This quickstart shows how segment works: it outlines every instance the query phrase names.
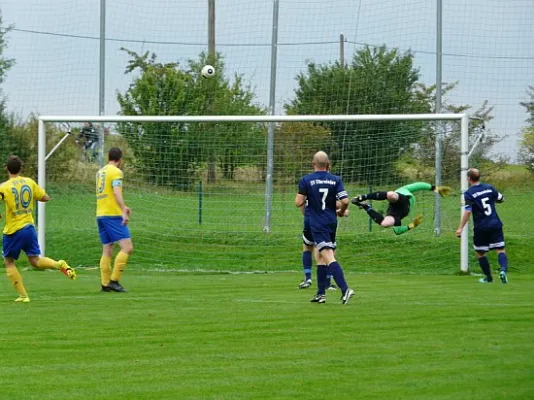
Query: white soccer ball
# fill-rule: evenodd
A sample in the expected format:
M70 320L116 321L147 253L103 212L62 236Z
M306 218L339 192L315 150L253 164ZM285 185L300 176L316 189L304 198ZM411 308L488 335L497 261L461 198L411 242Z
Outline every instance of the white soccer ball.
M209 65L206 65L202 68L201 73L202 77L205 78L210 78L214 76L215 74L215 69L213 66Z

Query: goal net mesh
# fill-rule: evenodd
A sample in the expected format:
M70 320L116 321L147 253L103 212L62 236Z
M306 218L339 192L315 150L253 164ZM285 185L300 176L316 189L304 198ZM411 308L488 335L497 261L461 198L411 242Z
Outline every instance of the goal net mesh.
M145 268L168 268L190 270L238 271L283 271L300 269L303 217L294 204L299 179L312 171L312 157L317 150L325 150L331 158L331 172L342 177L350 196L380 190L392 190L415 181L434 182L434 162L435 121L407 121L341 122L343 129L338 130L340 122L278 122L275 127L272 209L270 221L265 221L268 123L234 122L229 123L181 123L159 122L140 123L128 122L105 125L105 153L111 147L120 147L124 153L124 198L133 211L130 227L135 249L130 265ZM415 210L402 222L406 224L418 214L424 214L424 222L416 229L400 236L371 222L365 211L351 205L349 217L340 219L337 238L339 259L347 269L356 271L427 272L443 273L457 270L459 263L459 244L452 233L458 223L459 211L459 195L442 201L442 236L434 236L434 192L417 192ZM82 124L71 124L72 135L47 161L47 191L53 199L47 206L46 249L50 256L67 258L75 265L97 266L101 251L95 220L95 175L100 165L89 159L75 142ZM459 156L445 159L442 168L446 182L459 189ZM61 136L62 124L48 124L47 135L49 150ZM449 134L459 136L459 122L446 122ZM388 203L375 201L372 207L384 213ZM267 222L270 226L268 234L264 229Z

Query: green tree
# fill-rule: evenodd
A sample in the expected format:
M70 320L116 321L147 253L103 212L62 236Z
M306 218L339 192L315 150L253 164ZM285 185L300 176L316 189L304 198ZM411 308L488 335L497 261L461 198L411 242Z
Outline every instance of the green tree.
M326 151L330 154L334 154L335 150L335 145L332 140L332 136L326 127L314 125L310 123L303 122L282 123L276 127L275 134L274 163L274 171L277 181L284 183L295 184L301 178L304 173L310 172L311 168L311 161L315 152L322 150Z
M319 65L312 62L308 63L306 71L297 75L298 86L294 98L285 107L288 114L383 114L424 113L429 112L429 105L416 96L416 87L419 77L419 70L413 66L413 54L409 52L401 53L397 49L388 50L386 46L376 47L366 47L356 52L351 62L347 66L338 63ZM331 122L323 123L332 134L332 139L340 151L331 155L332 161L337 164L337 170L346 180L380 184L392 179L393 165L399 157L399 150L408 146L417 138L423 124L419 122L376 121L363 123L345 122ZM361 168L366 163L372 164L371 168Z
M425 123L420 139L402 158L403 162L398 164L400 169L406 169L406 165L410 166L410 170L415 171L415 177L422 179L430 179L435 175L436 135L439 131L442 136L442 180L453 182L457 180L459 175L460 155L460 143L461 135L459 121L440 121L439 124L433 123ZM485 171L493 172L501 168L507 161L507 156L496 154L490 154L494 148L503 138L490 130L486 126L493 118L492 113L493 107L489 105L487 100L477 109L473 111L473 107L467 104L461 105L450 104L447 100L447 95L458 86L458 82L443 84L442 91L443 100L442 105L442 113L461 113L470 112L471 118L469 126L469 142L470 148L477 142L476 146L470 158L470 165L484 165ZM418 84L416 94L420 101L426 102L432 114L435 108L436 85L430 85Z
M521 146L519 152L519 160L526 165L528 170L534 173L534 126L531 126L524 129L522 133L523 137L521 141Z
M531 125L523 129L522 134L522 139L520 143L519 157L519 161L525 164L529 171L534 172L534 86L530 86L527 90L527 94L529 95L530 99L524 102L520 102L521 105L525 107L527 112L529 116L526 121Z
M6 100L0 87L0 156L4 159L15 150L14 145L11 140L10 133L12 129L12 119L8 114L6 108ZM4 82L6 76L8 71L15 63L14 59L9 59L4 56L4 52L8 45L7 35L12 28L12 26L4 26L1 11L0 13L0 85Z
M527 122L532 126L534 126L534 86L529 86L527 90L527 94L529 95L530 99L524 102L520 102L520 105L524 106L529 114L529 119L528 117Z
M217 160L226 178L232 179L236 168L242 163L246 163L264 139L260 126L238 123L203 124L199 123L121 123L118 130L127 138L136 158L136 166L142 169L151 184L177 186L186 185L197 178L196 174L212 160ZM235 76L232 83L224 77L224 64L222 58L218 55L215 66L217 71L216 77L206 79L200 77L199 71L206 61L206 55L202 53L198 61L190 60L186 68L182 68L178 63L159 63L155 54L146 51L143 55L124 49L131 58L126 69L126 74L139 70L140 75L135 77L125 93L116 93L122 115L189 115L222 114L242 115L258 114L263 111L252 103L254 96L251 90L243 85L242 76Z

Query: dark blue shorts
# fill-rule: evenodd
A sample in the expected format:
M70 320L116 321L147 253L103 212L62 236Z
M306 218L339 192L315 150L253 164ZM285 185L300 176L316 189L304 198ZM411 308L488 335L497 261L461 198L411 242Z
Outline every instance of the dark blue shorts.
M312 230L313 241L314 241L316 247L319 252L326 248L329 248L335 251L336 247L336 230Z
M302 237L303 241L303 244L310 246L314 246L314 242L313 237L311 230L307 230L305 229L304 228Z
M3 234L3 258L8 257L17 260L21 251L25 252L27 256L40 256L41 253L36 231L34 225L27 225L13 234L9 235Z
M304 223L302 239L304 244L309 246L313 246L314 244L313 236L312 235L310 223L308 218L305 218Z
M493 249L501 249L505 247L504 237L502 227L494 229L488 230L479 230L475 229L474 232L473 240L474 250L482 252L487 252Z
M122 225L122 216L116 216L118 217L112 216L114 217L98 217L97 221L100 238L102 244L111 244L131 237L129 229L127 225Z

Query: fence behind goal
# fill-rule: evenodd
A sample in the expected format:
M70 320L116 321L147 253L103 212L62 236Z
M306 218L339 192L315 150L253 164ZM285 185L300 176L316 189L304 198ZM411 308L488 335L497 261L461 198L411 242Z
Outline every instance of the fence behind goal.
M54 199L45 206L40 203L38 219L39 238L48 255L68 259L72 265L98 266L101 250L95 219L95 176L100 164L82 151L79 133L83 122L92 121L95 127L104 127L104 154L115 145L124 151L124 198L133 211L130 227L135 249L131 262L132 268L154 268L219 271L275 271L300 270L303 216L294 204L298 180L312 170L312 157L317 150L325 150L331 158L331 172L342 177L350 197L375 190L392 190L414 181L435 182L435 138L437 121L458 136L457 149L451 157L445 157L442 165L443 181L454 188L454 195L440 202L441 235L434 232L435 194L431 192L417 192L415 208L403 222L407 223L418 214L424 214L424 222L415 230L397 237L391 229L383 229L370 221L366 213L352 206L349 217L340 219L337 239L339 260L348 271L370 271L440 273L456 272L460 264L460 244L453 234L458 224L460 208L461 170L465 173L466 159L460 167L460 145L466 146L462 138L467 137L467 116L451 114L433 115L346 116L136 117L111 116L91 117L44 116L40 118L39 141L39 182ZM387 202L375 202L373 208L385 212Z

